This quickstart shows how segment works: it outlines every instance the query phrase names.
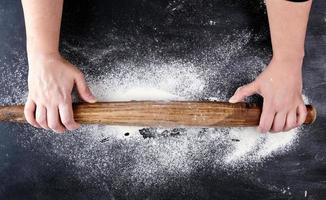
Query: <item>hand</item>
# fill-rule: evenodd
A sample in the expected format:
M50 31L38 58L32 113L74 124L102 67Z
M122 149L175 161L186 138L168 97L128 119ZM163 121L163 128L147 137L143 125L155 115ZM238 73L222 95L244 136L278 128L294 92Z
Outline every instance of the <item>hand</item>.
M71 130L77 129L80 125L76 123L73 117L72 100L71 93L75 84L76 84L80 97L87 102L92 103L96 101L85 81L83 74L74 66L64 59L58 54L49 54L45 55L39 54L32 57L29 54L29 64L28 89L29 87L28 99L25 106L24 112L26 120L35 127L47 129L51 129L56 132L63 133L66 129Z
M307 112L302 96L302 59L295 60L277 59L273 58L268 66L256 79L256 80L247 85L238 88L234 95L230 98L229 102L232 103L243 101L245 97L250 96L256 93L260 95L264 98L263 108L258 129L260 132L264 133L269 131L274 132L288 131L303 124L306 118Z

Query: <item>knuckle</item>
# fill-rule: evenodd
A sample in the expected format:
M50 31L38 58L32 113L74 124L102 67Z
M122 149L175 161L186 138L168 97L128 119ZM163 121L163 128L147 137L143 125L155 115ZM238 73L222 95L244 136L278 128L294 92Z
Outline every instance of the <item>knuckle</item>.
M52 96L52 92L49 90L45 90L47 91L44 91L42 96L44 97L41 99L52 99L51 96Z
M284 102L282 104L286 106L292 106L293 105L293 101L289 98L284 98L282 102Z
M277 103L272 104L274 105L274 109L278 112L282 110L283 110L284 106L283 106L277 102Z

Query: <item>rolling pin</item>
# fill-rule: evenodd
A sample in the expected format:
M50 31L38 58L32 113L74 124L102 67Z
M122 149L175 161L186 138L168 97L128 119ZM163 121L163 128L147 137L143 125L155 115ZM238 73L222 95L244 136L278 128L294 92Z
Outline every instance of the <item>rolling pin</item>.
M74 117L76 121L82 124L94 124L117 125L137 126L156 127L211 127L256 126L259 124L260 116L262 111L261 107L255 104L241 103L232 104L224 102L200 101L128 101L126 102L100 102L92 104L84 103L77 103L73 104L74 113ZM24 116L24 105L16 106L4 106L0 107L0 121L21 122L26 122ZM316 109L310 105L306 105L308 113L304 124L310 124L314 122L316 118Z

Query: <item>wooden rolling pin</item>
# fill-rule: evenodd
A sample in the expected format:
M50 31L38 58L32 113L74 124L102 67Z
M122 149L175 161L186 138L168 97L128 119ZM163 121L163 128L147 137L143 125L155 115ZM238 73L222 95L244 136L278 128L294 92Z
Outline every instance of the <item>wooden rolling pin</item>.
M258 126L262 108L254 104L241 103L233 104L222 102L200 101L131 101L128 102L106 102L90 104L84 103L78 103L73 105L74 109L74 116L76 121L83 124L96 124L119 125L138 126L161 127L204 127L237 126ZM25 122L24 113L23 114L24 107L22 104L17 106L6 106L0 107L0 121ZM307 105L308 114L304 124L310 124L314 122L316 118L316 110L312 105Z

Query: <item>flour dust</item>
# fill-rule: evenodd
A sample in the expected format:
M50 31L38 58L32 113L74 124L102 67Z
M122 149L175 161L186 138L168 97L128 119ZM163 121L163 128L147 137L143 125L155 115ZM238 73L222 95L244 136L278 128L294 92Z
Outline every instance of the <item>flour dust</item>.
M254 167L273 157L285 153L293 148L298 138L298 129L286 133L270 134L260 134L253 128L173 128L169 129L140 127L110 126L93 125L83 126L80 130L63 135L59 135L41 130L34 130L35 135L22 143L27 148L38 147L33 149L42 153L59 157L75 166L75 172L80 179L88 183L102 185L108 182L115 187L122 187L131 183L135 190L142 188L148 188L182 178L186 179L194 172L205 169L234 171ZM98 101L158 100L194 100L203 95L208 84L209 76L190 62L176 61L172 62L164 62L147 66L143 71L132 67L134 63L126 63L117 66L116 72L106 74L94 80L89 80L90 86ZM226 99L220 96L211 96L205 99L217 101ZM220 90L214 94L221 94Z
M174 128L168 129L141 127L108 126L90 125L70 133L62 135L26 126L26 135L21 135L19 140L22 146L53 158L55 157L75 167L71 170L84 182L97 186L119 188L132 185L131 189L149 188L182 179L186 179L196 172L208 170L212 173L222 170L231 171L244 170L257 167L267 159L271 159L276 155L281 155L293 149L300 134L298 128L287 133L269 134L259 134L255 128ZM158 100L203 100L226 101L230 95L227 91L233 91L234 87L253 79L265 65L259 57L247 55L243 55L243 60L240 64L231 59L238 55L245 48L250 38L250 34L245 33L239 35L239 40L227 40L222 44L213 45L202 54L201 60L189 58L188 60L180 59L144 58L142 63L134 62L132 58L111 63L111 69L103 67L108 70L95 77L85 74L93 92L99 101ZM70 53L79 52L83 55L99 55L99 57L91 61L94 66L105 66L107 54L106 49L82 49L66 47ZM26 95L20 93L19 98L23 100ZM250 80L243 80L242 77L249 77Z
M175 128L170 129L139 127L109 126L100 126L94 125L82 127L78 134L83 135L83 145L79 146L63 141L63 143L67 143L70 153L64 152L62 148L57 148L59 156L64 156L73 161L75 166L80 170L80 176L88 180L94 177L98 180L104 177L118 176L111 173L118 173L119 180L114 183L120 186L123 179L136 185L149 187L158 184L162 184L172 180L177 177L187 177L196 171L205 168L220 170L242 170L256 165L276 155L284 153L293 148L298 136L298 129L286 133L270 134L260 134L253 128ZM93 92L98 97L98 101L158 100L192 100L201 95L207 83L202 74L192 63L174 62L149 67L140 73L130 67L120 66L119 73L108 74L96 80L91 81L90 85ZM217 96L213 96L208 100L222 100Z

